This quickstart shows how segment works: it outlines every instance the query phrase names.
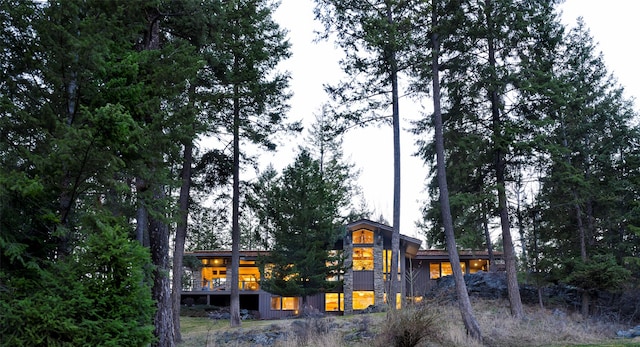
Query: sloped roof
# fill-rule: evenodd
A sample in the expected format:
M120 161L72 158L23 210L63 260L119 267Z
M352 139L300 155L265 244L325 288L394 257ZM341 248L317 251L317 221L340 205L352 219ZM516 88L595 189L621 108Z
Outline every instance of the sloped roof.
M448 252L447 250L439 250L432 249L428 250L419 250L416 255L416 259L433 260L445 259L449 259ZM484 259L488 259L488 251L484 250L458 250L458 254L461 260L473 259L477 258ZM493 254L496 259L502 259L503 253L501 252L493 251Z
M346 227L348 230L352 231L363 228L365 229L372 230L378 229L382 231L385 237L392 238L393 229L392 227L381 223L372 221L368 219L360 219L360 220L347 224ZM406 245L406 252L409 257L412 257L416 255L421 245L422 241L419 239L400 234L400 241Z

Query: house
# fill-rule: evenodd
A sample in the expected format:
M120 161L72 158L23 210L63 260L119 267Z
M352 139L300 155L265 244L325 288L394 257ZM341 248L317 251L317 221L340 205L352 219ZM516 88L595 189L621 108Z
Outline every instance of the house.
M385 304L391 275L397 275L401 288L396 301L400 308L403 301L419 301L438 278L453 274L447 252L442 250L420 250L421 240L400 234L400 258L397 266L391 266L391 243L392 227L383 224L364 219L345 225L345 237L336 244L336 251L342 251L345 259L345 269L342 279L342 285L334 291L316 295L308 298L308 304L326 313L349 314L363 310L372 305ZM191 280L184 284L181 301L220 306L228 306L230 301L231 251L195 251L187 254L197 257L202 263L202 268L191 273ZM281 318L296 314L302 299L297 297L281 297L262 290L260 286L260 273L256 263L259 256L266 251L241 251L239 270L240 308L257 311L263 319ZM491 265L486 251L460 251L459 255L463 271L468 274L480 271L488 271Z

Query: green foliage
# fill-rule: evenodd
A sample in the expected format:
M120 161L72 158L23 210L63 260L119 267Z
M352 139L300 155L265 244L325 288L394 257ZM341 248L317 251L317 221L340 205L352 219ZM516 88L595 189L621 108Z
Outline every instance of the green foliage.
M262 228L266 230L270 238L269 255L260 259L261 269L261 285L266 291L283 296L308 296L333 288L340 283L336 281L327 281L328 278L339 275L341 264L339 255L329 253L342 233L339 227L342 223L341 210L348 205L350 196L349 189L345 184L349 172L342 166L334 162L329 163L321 170L320 160L312 159L308 151L302 150L293 164L284 170L281 177L277 177L273 171L266 173L266 180L255 186L255 192L250 202L260 219Z
M566 282L588 291L596 291L601 290L614 291L621 290L630 277L631 271L618 264L613 256L608 254L599 254L593 256L590 260L586 261L576 260L571 261L566 264L566 274L567 272Z
M149 274L143 270L149 263L148 252L137 243L128 239L127 232L113 220L97 218L93 221L95 232L82 244L81 251L66 257L60 261L45 264L40 268L15 277L9 269L2 269L0 276L3 286L0 292L0 309L3 313L0 318L0 341L3 346L77 346L81 345L102 346L143 346L151 342L153 329L151 323L154 306L150 296L150 288L146 285Z

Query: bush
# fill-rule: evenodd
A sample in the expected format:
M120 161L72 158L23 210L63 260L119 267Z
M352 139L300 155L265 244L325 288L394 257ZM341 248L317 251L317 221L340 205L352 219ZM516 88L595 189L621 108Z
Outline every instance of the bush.
M436 313L428 310L426 306L416 306L414 307L408 307L401 310L390 310L387 314L387 323L384 324L376 342L378 346L413 347L426 340L441 341L439 330L439 322Z
M98 223L93 233L78 247L79 251L54 262L45 262L39 267L20 272L0 271L0 281L3 285L0 296L0 346L144 346L153 340L152 318L154 310L154 304L151 298L145 267L149 262L148 252L135 241L130 241L125 230Z

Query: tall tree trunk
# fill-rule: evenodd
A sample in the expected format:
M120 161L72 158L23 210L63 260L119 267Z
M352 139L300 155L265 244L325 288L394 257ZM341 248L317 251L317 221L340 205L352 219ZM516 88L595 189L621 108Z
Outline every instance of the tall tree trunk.
M157 304L157 310L154 317L154 334L157 339L153 345L160 347L170 347L174 346L174 337L173 318L169 272L171 271L169 257L169 234L167 225L160 216L153 215L149 218L150 244L150 248L152 261L155 267L153 272L154 276L154 282L152 288L152 297ZM165 198L163 187L157 187L154 196L155 199L160 200Z
M578 201L578 195L574 189L572 193L574 200L574 206L579 234L580 249L581 259L583 263L587 263L588 259L586 243L586 233L582 215L582 210L580 205ZM586 287L582 292L582 297L581 314L585 317L589 317L590 305L590 295Z
M231 288L230 301L230 327L238 327L241 325L240 314L240 308L239 289L238 285L239 279L239 262L240 258L239 251L240 239L239 216L239 182L240 150L239 142L240 120L240 110L239 89L238 85L234 85L233 116L233 163L232 174L233 178L232 209L232 236L231 283L229 284Z
M494 166L496 181L498 200L498 210L500 218L503 241L503 245L507 279L508 293L511 309L512 316L519 319L524 317L524 310L522 304L517 277L516 255L510 230L510 225L507 202L505 173L506 169L506 151L503 136L501 120L501 104L496 84L497 78L496 74L497 68L495 43L493 36L492 7L489 1L485 8L488 32L487 42L488 46L489 67L492 72L491 81L488 89L492 115L492 121L494 144Z
M437 176L440 195L439 199L441 208L442 219L444 227L447 249L454 276L459 307L467 333L474 339L481 342L482 340L481 331L478 322L475 318L468 294L461 267L455 239L453 223L449 202L449 195L446 174L443 127L440 102L439 63L440 46L438 33L434 32L431 35L433 48L432 67L433 98L437 171ZM438 18L436 1L434 0L432 4L432 23L433 27L438 27Z
M173 316L171 296L171 284L169 276L171 270L169 264L169 236L168 227L163 219L165 212L161 209L148 213L149 227L149 241L151 257L154 267L154 277L152 289L152 298L157 304L157 310L154 317L154 333L156 340L152 346L165 347L174 347L174 339ZM156 10L148 14L148 29L144 39L144 50L156 50L160 48L159 27L161 14ZM148 185L155 201L161 201L167 198L161 182L154 181ZM161 168L162 160L151 160L149 171L153 173ZM161 158L161 154L153 154Z
M144 192L148 189L147 184L145 180L141 178L136 178L135 183L136 188L137 200L136 227L136 239L139 243L145 247L149 247L149 233L148 228L149 226L148 211L147 207L145 203Z
M172 297L175 341L179 342L182 340L180 328L180 303L182 287L183 262L184 248L187 231L190 193L191 174L193 158L192 159L193 145L192 141L188 141L184 146L182 176L182 182L179 199L179 219L177 223L174 248L173 261L173 280Z
M520 238L520 242L522 255L523 269L527 275L527 282L528 280L528 273L529 275L528 262L529 262L527 253L526 244L526 239L524 227L524 219L521 208L521 183L519 178L518 185L516 193L517 197L515 198L517 199L516 214L518 230Z
M402 283L398 280L397 272L400 256L400 210L401 186L400 141L399 97L398 84L398 70L396 58L396 48L394 47L387 47L387 58L389 62L390 70L390 77L392 88L392 112L393 126L394 166L393 209L392 254L392 263L390 269L390 291L387 298L391 310L396 310L396 295L402 291ZM394 20L392 14L390 5L387 3L387 19L390 26L392 26ZM394 38L390 38L390 44L395 45Z

